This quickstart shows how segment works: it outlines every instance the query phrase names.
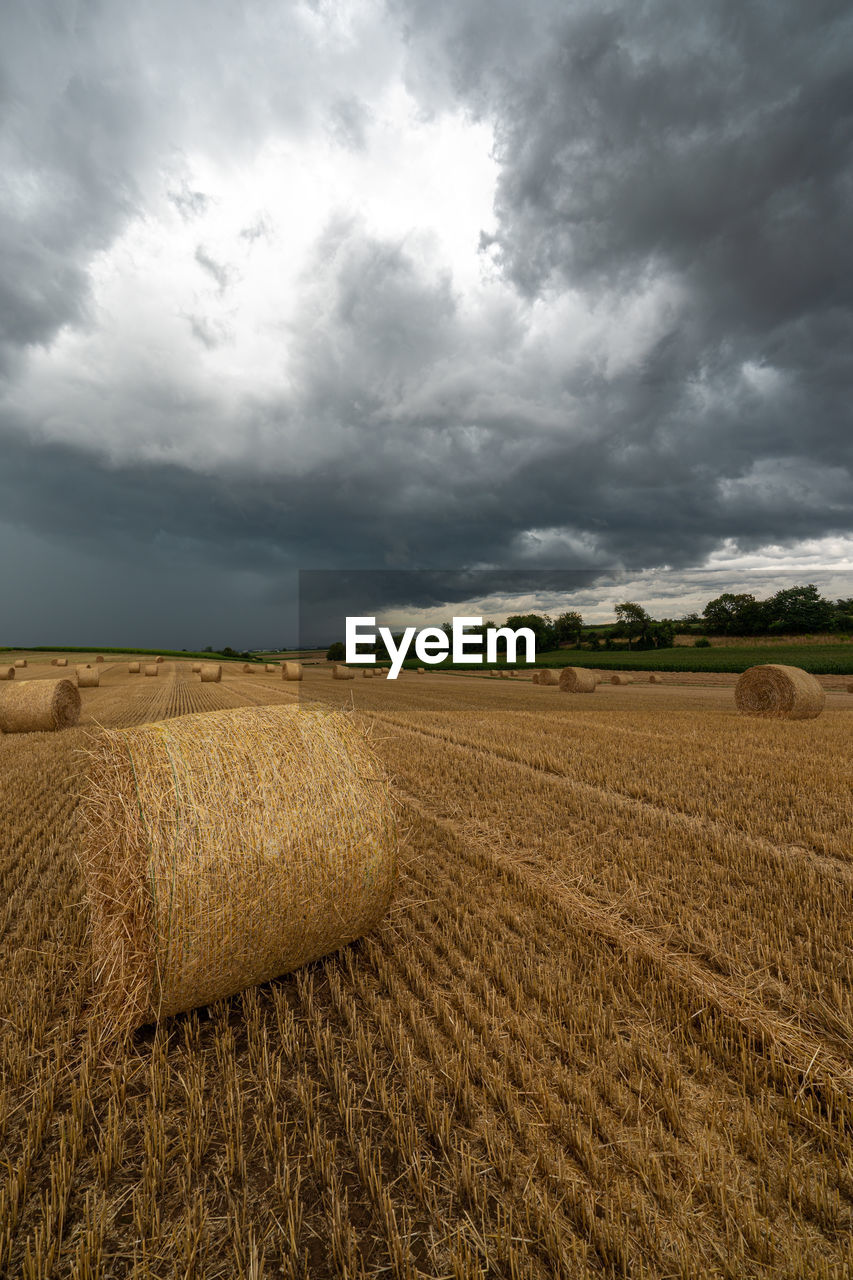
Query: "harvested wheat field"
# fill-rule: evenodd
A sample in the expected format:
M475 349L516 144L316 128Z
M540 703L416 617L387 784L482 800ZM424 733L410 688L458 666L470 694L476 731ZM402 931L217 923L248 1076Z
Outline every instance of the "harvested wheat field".
M82 696L80 723L62 732L0 736L0 1091L0 1275L14 1277L406 1278L709 1277L848 1277L853 1263L853 805L850 694L830 686L817 719L785 720L739 715L729 683L600 685L592 698L568 698L559 688L426 672L418 681L362 680L342 686L325 666L307 668L301 683L225 666L222 682L206 682L177 660L152 681L133 679L121 663ZM302 704L346 710L369 736L401 804L398 880L389 911L366 937L301 969L115 1041L101 1041L90 1015L88 911L80 866L82 751L97 724L115 731L199 711Z

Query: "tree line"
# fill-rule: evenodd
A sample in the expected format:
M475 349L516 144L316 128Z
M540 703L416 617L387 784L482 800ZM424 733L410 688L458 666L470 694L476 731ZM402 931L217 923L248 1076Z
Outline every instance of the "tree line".
M594 649L628 648L633 650L667 648L673 645L676 632L704 635L731 635L746 636L832 632L853 632L853 598L829 600L822 597L813 583L781 590L761 602L749 593L724 593L707 603L701 614L694 612L681 619L655 619L638 602L623 602L615 606L616 623L589 627L579 611L566 611L553 618L548 615L534 613L509 616L501 626L514 630L527 626L535 634L537 652L545 652L562 647ZM344 643L334 643L326 656L332 661L343 661ZM391 660L379 639L374 652L379 661ZM483 633L489 624L469 629L471 634ZM453 625L448 622L441 626L450 635Z

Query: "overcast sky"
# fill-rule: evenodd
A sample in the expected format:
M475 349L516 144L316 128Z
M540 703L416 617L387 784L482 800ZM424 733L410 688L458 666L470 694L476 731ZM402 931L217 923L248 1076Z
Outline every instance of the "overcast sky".
M847 0L585 0L159 0L31 0L0 11L0 642L244 646L292 639L298 569L608 570L565 604L603 621L627 592L660 614L679 615L727 588L758 594L810 580L831 596L853 594L853 322L853 10ZM498 605L539 602L511 577ZM428 614L434 600L387 600Z

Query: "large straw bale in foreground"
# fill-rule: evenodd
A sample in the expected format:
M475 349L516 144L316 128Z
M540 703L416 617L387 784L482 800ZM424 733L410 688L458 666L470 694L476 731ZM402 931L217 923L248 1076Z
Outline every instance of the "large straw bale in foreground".
M755 716L790 719L810 719L819 716L825 704L825 691L813 675L797 667L780 664L762 664L750 668L739 677L735 689L735 702L739 712Z
M362 731L348 715L316 709L265 706L195 714L131 728L104 731L94 740L82 808L83 832L81 855L90 899L96 1007L127 1027L204 1004L285 973L340 948L372 929L387 911L395 879L397 843L396 806L382 771Z
M595 673L587 669L571 666L561 669L559 679L559 686L561 691L575 693L590 693L595 691L596 687Z
M79 718L81 700L77 689L70 679L34 680L8 685L0 693L0 732L9 733L51 731L73 726Z
M290 661L282 662L282 678L286 681L301 681L303 678L303 672L302 665L298 662Z
M146 664L143 669L143 674L147 677L158 677L158 667L157 663L152 663L150 664Z
M222 669L221 664L213 663L202 664L199 672L200 676L201 682L221 682Z
M342 664L335 664L333 668L333 678L340 680L347 680L355 678L354 672Z
M78 688L99 687L100 675L100 671L87 666L78 666L76 670L76 680Z

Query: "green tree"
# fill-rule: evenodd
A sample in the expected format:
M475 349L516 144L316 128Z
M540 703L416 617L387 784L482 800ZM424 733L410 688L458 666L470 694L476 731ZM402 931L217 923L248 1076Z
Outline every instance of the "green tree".
M346 653L344 644L341 642L336 642L331 645L327 651L326 656L327 661L338 662L342 662L345 658Z
M642 641L647 639L652 622L651 617L643 607L635 602L627 602L616 605L615 610L618 623L624 629L624 633L628 638L630 650L632 638Z
M576 611L567 611L557 616L553 623L553 627L555 638L557 644L567 643L577 646L580 640L583 624L582 615Z
M776 631L811 632L826 630L832 627L835 619L835 611L831 603L822 597L813 583L779 591L768 601L766 606L771 627Z
M755 634L767 626L766 607L755 599L751 593L724 593L706 604L703 613L707 629L716 634L745 635Z

